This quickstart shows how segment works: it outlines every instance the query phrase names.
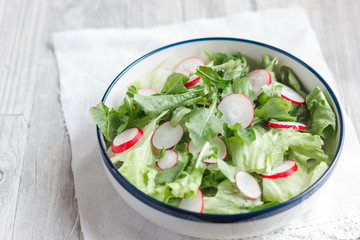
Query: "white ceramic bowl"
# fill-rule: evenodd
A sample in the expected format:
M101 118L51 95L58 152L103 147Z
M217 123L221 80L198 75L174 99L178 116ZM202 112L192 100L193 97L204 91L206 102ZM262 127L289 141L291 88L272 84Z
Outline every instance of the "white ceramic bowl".
M226 38L206 38L190 40L168 45L148 53L131 64L118 75L108 88L102 100L107 105L111 107L118 107L132 82L153 71L164 59L174 57L186 58L192 56L197 56L205 59L203 48L213 52L229 52L233 53L240 52L246 57L252 66L257 66L261 59L262 55L266 54L279 59L278 69L283 65L291 67L297 75L308 92L318 85L322 89L335 112L337 117L337 129L335 138L327 147L335 157L328 169L318 181L301 194L283 203L264 209L248 213L229 215L201 214L187 211L160 202L141 192L123 177L112 163L106 152L106 148L100 130L97 129L100 150L105 168L106 173L114 187L125 201L133 208L146 218L161 226L176 232L192 236L219 239L234 237L241 237L268 232L284 225L292 218L308 210L318 195L333 171L339 158L343 142L343 120L338 100L329 86L321 76L309 66L297 58L282 50L262 43L242 39Z

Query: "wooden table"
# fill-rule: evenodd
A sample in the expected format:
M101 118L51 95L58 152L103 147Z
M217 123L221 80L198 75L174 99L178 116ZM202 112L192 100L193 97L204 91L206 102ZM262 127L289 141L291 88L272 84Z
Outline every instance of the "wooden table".
M359 137L360 133L359 82L360 54L360 1L354 0L341 1L331 0L200 0L105 0L101 1L95 0L0 0L0 239L81 239L81 228L77 220L78 211L71 168L71 148L59 99L59 79L54 56L51 36L52 32L84 28L127 28L138 27L143 28L201 18L211 18L244 11L255 11L278 7L302 6L308 14L321 46L325 58L339 84L341 96Z

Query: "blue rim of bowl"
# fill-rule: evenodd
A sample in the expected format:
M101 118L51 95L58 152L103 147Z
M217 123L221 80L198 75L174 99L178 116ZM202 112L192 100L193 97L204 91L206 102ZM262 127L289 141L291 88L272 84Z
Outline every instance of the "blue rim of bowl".
M338 161L343 145L344 125L340 105L333 91L324 79L313 69L304 62L296 57L285 51L267 44L251 40L236 38L216 37L210 38L201 38L182 41L167 45L152 51L144 55L133 62L128 66L115 78L106 91L101 101L104 102L115 84L126 72L138 63L156 53L172 47L194 42L213 41L229 41L242 42L256 45L271 49L289 57L296 61L313 73L324 85L330 94L336 106L340 123L339 122L340 131L339 144L333 159L327 170L313 185L303 192L295 197L285 202L265 208L246 213L234 214L231 215L221 214L195 213L172 206L157 200L142 192L129 182L126 178L122 176L112 162L107 154L102 134L97 126L97 136L100 147L100 151L105 164L107 168L118 183L134 197L148 206L167 214L180 218L192 221L201 222L224 223L231 223L252 221L269 217L285 211L297 205L315 193L326 181L332 173Z

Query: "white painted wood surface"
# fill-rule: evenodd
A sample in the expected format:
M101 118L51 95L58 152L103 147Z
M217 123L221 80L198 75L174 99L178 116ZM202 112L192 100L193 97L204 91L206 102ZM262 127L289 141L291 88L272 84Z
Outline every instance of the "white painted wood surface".
M359 137L360 134L360 110L358 106L360 87L359 81L360 53L360 1L356 0L339 1L335 0L170 0L53 0L0 0L0 239L81 239L81 227L77 224L77 209L71 165L71 147L64 123L59 98L59 85L58 74L52 49L51 36L52 32L85 28L115 28L148 27L207 17L211 18L244 11L255 11L278 7L301 6L307 11L320 43L326 60L339 84L341 96Z

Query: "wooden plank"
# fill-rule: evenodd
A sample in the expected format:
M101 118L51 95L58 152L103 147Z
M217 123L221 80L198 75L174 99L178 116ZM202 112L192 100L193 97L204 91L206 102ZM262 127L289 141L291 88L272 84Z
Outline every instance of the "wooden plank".
M299 6L304 8L308 14L312 25L315 31L325 59L337 82L341 96L345 109L348 113L355 127L359 139L360 137L360 110L358 107L360 87L358 76L358 66L360 66L360 48L358 43L360 42L360 35L358 30L360 25L360 15L357 13L360 8L360 1L356 0L349 0L345 2L333 0L275 0L271 1L263 0L256 0L256 6L257 10L262 10L270 8L280 7Z
M0 194L0 214L1 218L0 223L0 233L1 239L11 239L14 232L16 215L18 204L17 200L19 195L21 179L25 156L27 139L28 137L28 127L22 115L16 115L12 116L0 116Z

